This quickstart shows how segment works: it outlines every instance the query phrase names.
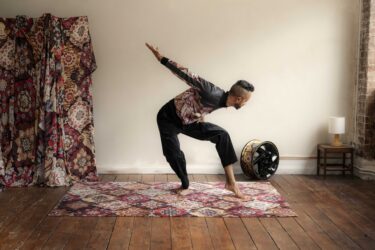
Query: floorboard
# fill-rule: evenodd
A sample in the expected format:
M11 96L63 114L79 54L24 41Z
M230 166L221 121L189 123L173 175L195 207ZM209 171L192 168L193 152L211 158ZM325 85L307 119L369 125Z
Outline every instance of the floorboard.
M46 188L31 187L27 188L10 188L0 194L0 249L151 249L265 249L375 249L375 182L362 180L348 176L327 176L324 180L323 176L303 175L274 175L269 181L288 202L299 217L275 218L224 218L178 217L163 218L155 217L52 217L47 215L70 187ZM175 174L99 174L100 181L126 181L153 182L180 181ZM225 175L191 174L189 178L190 182L198 182L225 181ZM253 181L244 175L236 175L236 181Z

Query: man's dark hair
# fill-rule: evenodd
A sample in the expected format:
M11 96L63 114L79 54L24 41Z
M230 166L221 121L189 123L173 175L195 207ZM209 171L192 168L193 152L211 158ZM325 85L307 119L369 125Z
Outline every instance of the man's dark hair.
M242 96L244 90L246 90L252 92L254 91L254 85L244 80L239 80L234 84L233 84L229 92L231 95L238 96Z

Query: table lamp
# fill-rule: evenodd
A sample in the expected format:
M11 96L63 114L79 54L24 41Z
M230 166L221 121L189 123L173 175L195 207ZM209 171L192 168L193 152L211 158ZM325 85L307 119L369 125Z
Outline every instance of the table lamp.
M329 133L334 135L333 141L332 141L331 145L334 146L342 146L342 142L340 140L340 134L344 134L345 132L345 117L338 117L333 116L329 117Z

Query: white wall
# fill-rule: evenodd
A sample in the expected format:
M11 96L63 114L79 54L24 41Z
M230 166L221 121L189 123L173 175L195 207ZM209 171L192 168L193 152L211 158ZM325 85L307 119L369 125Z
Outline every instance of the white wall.
M95 138L98 172L164 172L170 170L163 156L156 120L157 111L166 102L188 87L156 60L143 43L148 42L157 46L164 55L176 61L226 90L238 79L245 79L255 84L255 91L248 105L238 111L232 108L219 110L207 116L205 120L216 123L229 131L238 155L246 142L255 138L272 141L277 145L283 160L279 163L279 173L315 173L315 160L303 158L316 155L316 144L329 140L327 129L328 116L335 115L347 116L349 123L352 110L352 89L355 82L359 17L359 0L191 0L187 1L169 0L63 0L30 0L26 1L0 0L0 17L11 17L21 14L37 17L46 12L62 17L88 15L98 68L93 76ZM180 135L181 145L187 159L189 172L213 172L222 170L214 145L208 142L199 141Z

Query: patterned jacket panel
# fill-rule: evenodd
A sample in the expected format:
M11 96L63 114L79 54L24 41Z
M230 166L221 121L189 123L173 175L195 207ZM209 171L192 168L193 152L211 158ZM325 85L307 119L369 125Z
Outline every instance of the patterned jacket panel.
M181 65L170 59L163 57L160 62L173 72L172 73L185 82L191 87L174 98L177 114L184 125L199 121L207 114L212 112L212 111L221 107L226 107L225 103L228 92L227 92L189 70Z

